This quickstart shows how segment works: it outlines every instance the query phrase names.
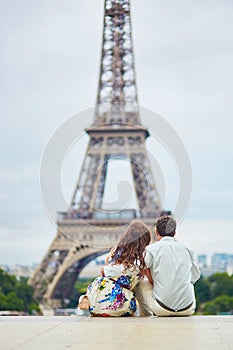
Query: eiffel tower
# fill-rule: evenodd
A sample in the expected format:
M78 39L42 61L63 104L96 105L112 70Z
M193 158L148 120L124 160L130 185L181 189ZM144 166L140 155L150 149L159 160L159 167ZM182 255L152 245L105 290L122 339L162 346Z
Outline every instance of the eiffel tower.
M57 222L57 234L43 260L30 281L31 285L35 287L35 296L43 303L49 303L54 307L59 305L61 300L69 300L76 280L79 274L88 262L106 252L115 245L125 226L133 219L137 217L152 227L156 218L160 216L162 211L149 162L145 142L150 132L141 125L139 112L134 63L130 9L130 0L105 0L104 26L103 31L101 63L96 106L92 125L86 131L89 136L89 142L77 184L68 211L59 214ZM117 159L124 159L129 161L131 169L137 204L137 209L119 208L113 211L103 209L103 199L106 182L106 178L109 161Z

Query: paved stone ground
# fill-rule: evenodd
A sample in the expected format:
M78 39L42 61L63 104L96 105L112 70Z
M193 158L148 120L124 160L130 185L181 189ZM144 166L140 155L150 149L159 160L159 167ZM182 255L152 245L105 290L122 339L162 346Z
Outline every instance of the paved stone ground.
M233 316L203 316L162 318L154 317L102 318L95 318L78 316L34 317L20 317L6 316L0 318L0 350L66 350L68 349L87 350L91 349L96 350L129 350L133 349L138 350L208 350L233 350Z

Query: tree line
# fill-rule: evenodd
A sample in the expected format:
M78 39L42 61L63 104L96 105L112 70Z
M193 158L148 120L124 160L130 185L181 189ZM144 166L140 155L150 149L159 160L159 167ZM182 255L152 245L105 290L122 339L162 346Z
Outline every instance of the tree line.
M233 274L231 277L226 273L216 273L208 277L202 277L195 283L195 290L197 302L197 314L211 315L226 314L233 314ZM35 314L40 312L38 301L34 299L33 294L34 291L32 287L28 285L27 278L23 277L18 279L13 275L9 274L0 268L0 310L24 311L27 314ZM69 304L65 307L77 307L77 301L80 295L85 293L87 285L94 279L85 278L76 281L74 292Z
M217 273L205 278L203 276L196 282L195 286L195 290L197 301L197 313L207 315L232 314L233 314L233 274L231 277L226 273Z
M27 278L23 277L18 279L13 275L9 274L2 269L0 269L0 310L19 311L25 312L25 314L36 314L40 312L39 304L33 297L33 288L27 284Z

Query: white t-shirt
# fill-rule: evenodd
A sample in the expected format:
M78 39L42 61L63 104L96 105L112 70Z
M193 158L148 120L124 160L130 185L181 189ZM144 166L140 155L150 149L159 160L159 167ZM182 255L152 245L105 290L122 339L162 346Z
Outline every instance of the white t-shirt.
M148 268L150 269L154 284L153 285L153 294L154 298L160 301L167 306L173 309L181 309L192 303L195 299L193 283L200 277L200 271L195 261L193 252L182 244L177 242L173 237L166 236L159 241L152 244L146 247L146 251L145 262Z

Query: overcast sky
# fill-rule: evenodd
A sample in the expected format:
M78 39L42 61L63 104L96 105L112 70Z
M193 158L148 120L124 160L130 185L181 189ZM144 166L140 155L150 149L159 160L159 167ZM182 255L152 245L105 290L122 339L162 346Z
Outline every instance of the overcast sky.
M1 96L1 162L0 185L1 218L0 227L0 263L28 263L40 261L56 234L56 229L50 222L43 208L40 195L39 178L40 161L44 150L51 136L60 125L73 115L94 105L96 98L102 36L103 0L35 1L31 0L0 0L0 48L1 78L0 82ZM188 213L179 229L178 238L189 245L198 253L233 252L233 188L232 184L233 172L232 154L233 150L233 100L232 96L233 86L233 4L231 0L175 0L132 0L132 19L136 72L140 105L150 109L164 117L178 132L190 156L193 172L193 194ZM63 180L66 196L70 197L77 178L81 158L85 151L85 136L82 146L73 149ZM163 168L169 181L170 166L165 162ZM171 179L169 189L172 198L174 183Z

